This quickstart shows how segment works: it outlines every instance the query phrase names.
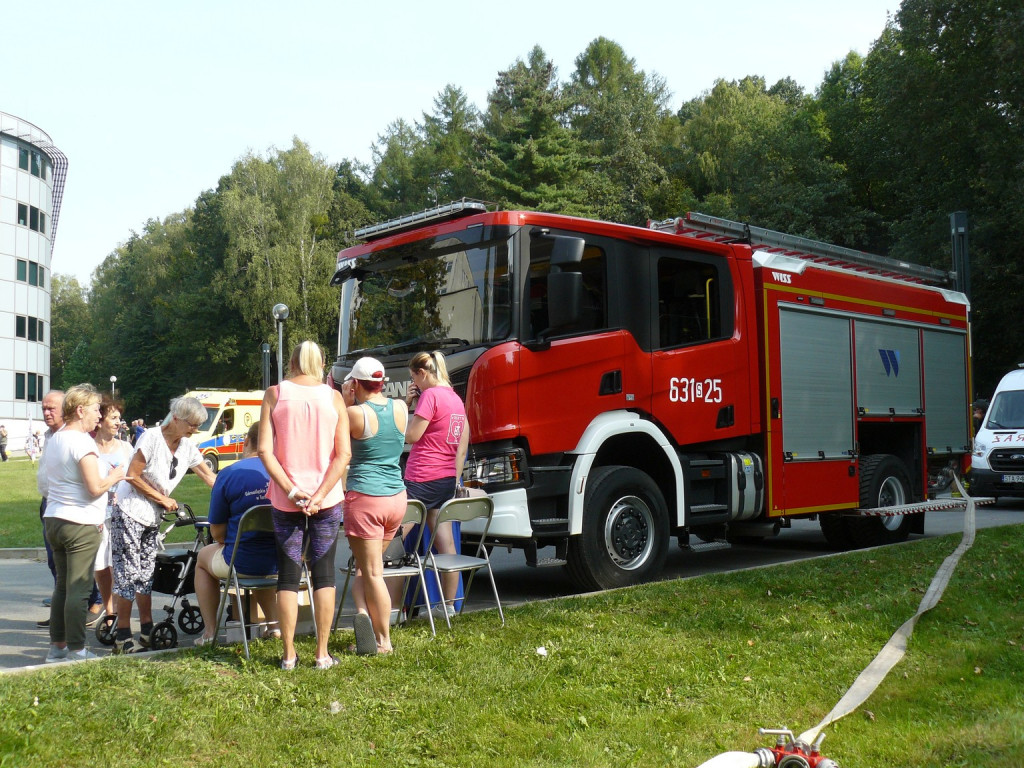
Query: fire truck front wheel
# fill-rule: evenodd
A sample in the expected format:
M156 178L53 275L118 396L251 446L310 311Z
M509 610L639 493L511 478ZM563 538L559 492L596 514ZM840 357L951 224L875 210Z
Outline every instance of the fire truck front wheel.
M594 469L587 482L582 533L570 539L567 559L569 574L585 589L607 589L643 582L655 577L661 570L667 556L669 533L667 507L660 489L647 474L635 468L623 466L605 466Z

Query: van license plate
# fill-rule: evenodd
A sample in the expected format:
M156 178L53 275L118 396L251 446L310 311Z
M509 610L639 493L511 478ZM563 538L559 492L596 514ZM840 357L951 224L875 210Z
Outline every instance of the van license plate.
M1003 474L1002 477L1002 483L1024 483L1024 474Z

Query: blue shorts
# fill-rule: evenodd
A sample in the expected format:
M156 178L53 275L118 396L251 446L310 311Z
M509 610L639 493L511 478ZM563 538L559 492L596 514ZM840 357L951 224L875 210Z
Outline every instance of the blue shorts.
M440 508L445 502L454 498L456 490L456 478L454 476L423 482L416 482L406 479L405 482L408 498L420 501L424 504L427 510L435 510Z

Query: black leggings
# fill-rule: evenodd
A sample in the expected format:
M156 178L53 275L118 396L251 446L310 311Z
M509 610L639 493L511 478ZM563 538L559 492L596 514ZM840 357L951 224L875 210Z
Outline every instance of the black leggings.
M343 505L339 504L333 507L321 510L316 514L308 517L302 513L273 509L273 518L277 548L278 572L278 591L298 591L301 579L303 552L305 556L313 590L336 586L335 559L339 531L343 516Z

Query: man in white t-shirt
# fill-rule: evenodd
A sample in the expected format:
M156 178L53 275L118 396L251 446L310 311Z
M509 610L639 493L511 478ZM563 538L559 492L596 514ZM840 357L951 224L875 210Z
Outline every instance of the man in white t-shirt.
M64 392L60 390L51 390L44 397L42 401L43 420L48 428L45 434L42 449L44 454L50 437L64 426L62 411ZM42 498L39 510L41 526L46 508L48 488L48 480L44 462L40 460L37 473L37 488ZM43 529L43 537L47 555L47 564L55 582L56 578L56 569L51 548ZM49 628L49 618L37 622L37 628ZM43 600L44 606L49 606L50 598Z

